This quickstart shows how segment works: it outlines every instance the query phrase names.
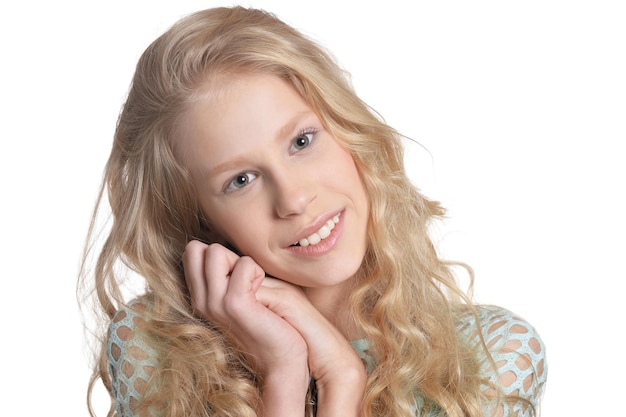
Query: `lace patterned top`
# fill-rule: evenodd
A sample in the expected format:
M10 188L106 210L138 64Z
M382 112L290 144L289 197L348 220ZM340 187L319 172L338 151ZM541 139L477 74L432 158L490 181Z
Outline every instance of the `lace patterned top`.
M523 319L509 311L498 307L481 306L478 311L481 332L498 370L498 377L491 372L491 362L481 357L481 372L490 382L501 386L505 395L513 395L528 400L536 409L539 405L547 375L547 368L544 344L533 327ZM109 325L107 349L115 407L118 416L134 417L133 409L135 404L145 391L149 375L157 367L157 353L132 331L140 325L147 307L136 300L126 308L119 311ZM494 415L504 417L531 417L531 408L523 400L512 403L485 403L483 407L485 416ZM457 329L460 337L469 343L479 343L476 318L469 314L459 322ZM368 354L368 342L364 339L352 341L352 346L367 365L370 371L376 365ZM415 415L419 417L435 417L436 410L426 415L419 412L425 402L422 396L416 392ZM484 390L490 389L486 384Z

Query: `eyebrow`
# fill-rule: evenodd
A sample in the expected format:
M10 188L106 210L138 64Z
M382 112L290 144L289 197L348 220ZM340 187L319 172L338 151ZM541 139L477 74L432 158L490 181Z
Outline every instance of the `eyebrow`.
M292 135L296 128L298 124L299 124L305 119L310 116L315 114L311 110L307 109L300 112L296 113L294 117L283 126L279 129L275 137L275 141L278 141L284 137Z
M297 113L275 133L274 141L278 141L288 136L292 135L298 125L304 120L312 116L315 116L315 113L309 109ZM247 159L243 157L238 156L233 159L225 161L208 170L204 176L206 178L213 178L226 171L228 171L238 166L247 162Z

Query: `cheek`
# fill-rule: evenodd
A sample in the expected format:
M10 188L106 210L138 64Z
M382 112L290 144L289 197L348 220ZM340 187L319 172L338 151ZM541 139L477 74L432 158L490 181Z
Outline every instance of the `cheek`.
M250 255L254 252L255 242L261 242L262 237L268 235L263 231L261 226L263 223L259 221L258 217L251 215L251 213L257 211L252 207L245 205L218 211L213 210L213 216L209 217L216 231L225 241L234 246L242 253Z
M209 224L211 231L220 238L232 244L229 233L226 231L230 231L232 235L237 235L235 231L239 223L235 220L242 214L223 208L217 208L210 204L202 203L201 205L203 213Z
M336 160L332 167L329 167L328 172L332 174L336 181L340 181L344 183L346 187L351 189L353 193L359 194L361 198L367 200L367 192L359 170L352 156L349 152L342 149L342 152Z

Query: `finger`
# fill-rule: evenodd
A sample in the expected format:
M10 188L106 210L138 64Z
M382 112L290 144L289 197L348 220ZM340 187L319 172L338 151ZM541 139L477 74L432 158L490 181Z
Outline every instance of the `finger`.
M245 308L252 303L256 303L256 298L255 293L262 284L265 274L262 268L250 257L244 256L238 259L234 266L229 279L227 291L224 298L225 304L231 313L236 313L241 308Z
M284 319L302 335L308 344L313 342L317 343L328 340L328 335L334 331L332 326L304 295L301 289L288 283L277 280L265 279L263 284L256 294L256 300L280 317Z
M204 271L208 294L206 299L209 307L216 312L222 309L223 301L229 286L229 282L231 273L240 259L238 255L223 246L219 244L213 244L207 247L205 254Z
M205 258L208 245L194 239L187 244L182 256L185 281L189 291L192 308L206 314L204 310L204 303L207 298L207 283L205 277Z
M265 278L262 283L262 286L268 288L287 288L289 287L300 288L295 285L282 280L278 278L271 277L266 275Z

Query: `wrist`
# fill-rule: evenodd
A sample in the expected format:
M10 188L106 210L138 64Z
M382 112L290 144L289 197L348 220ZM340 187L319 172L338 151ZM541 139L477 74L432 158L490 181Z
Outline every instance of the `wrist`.
M310 379L308 369L305 364L304 366L296 366L275 368L263 375L260 388L261 392L261 405L259 415L263 416L280 417L284 416L286 417L301 416L304 414L306 397Z
M364 368L351 368L333 378L326 378L316 382L318 411L317 417L338 417L361 416L362 412L362 402L367 379L367 375Z

